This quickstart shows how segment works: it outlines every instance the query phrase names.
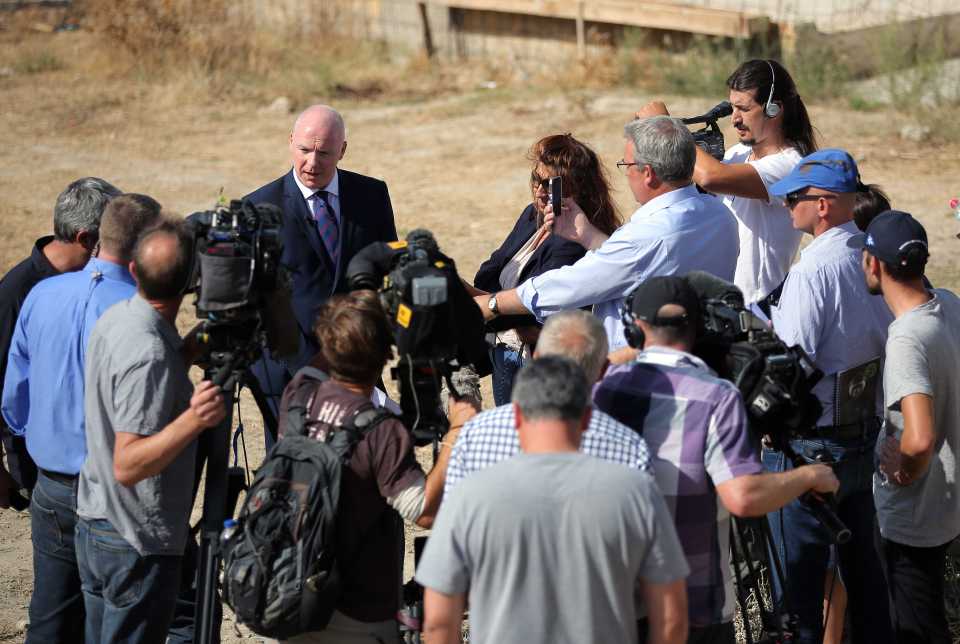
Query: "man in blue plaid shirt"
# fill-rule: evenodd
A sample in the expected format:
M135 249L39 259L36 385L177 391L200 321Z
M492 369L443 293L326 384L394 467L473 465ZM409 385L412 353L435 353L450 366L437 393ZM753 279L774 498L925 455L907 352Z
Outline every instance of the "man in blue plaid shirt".
M513 405L507 404L479 414L465 424L452 450L447 471L444 496L448 495L453 488L469 474L491 466L520 452ZM581 310L570 310L548 317L539 338L535 356L559 355L567 357L580 364L592 385L601 375L608 351L608 341L603 325L594 315ZM603 412L593 408L588 426L581 443L581 451L592 456L644 471L649 471L649 455L645 441L635 431Z

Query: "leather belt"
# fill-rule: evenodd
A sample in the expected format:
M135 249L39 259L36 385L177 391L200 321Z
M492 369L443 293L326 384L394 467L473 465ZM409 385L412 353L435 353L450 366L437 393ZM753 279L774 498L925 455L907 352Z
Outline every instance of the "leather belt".
M78 476L77 474L66 474L52 471L41 468L38 469L45 477L62 483L66 485L72 485L77 480Z
M862 422L831 426L818 426L814 428L814 434L820 438L831 439L846 440L867 437L872 433L879 430L881 423L878 417Z

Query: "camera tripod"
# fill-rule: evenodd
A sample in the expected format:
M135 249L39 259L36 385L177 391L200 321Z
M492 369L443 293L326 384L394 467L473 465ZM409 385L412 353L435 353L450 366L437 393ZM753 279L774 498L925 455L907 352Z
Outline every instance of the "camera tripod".
M233 515L240 492L247 486L244 468L229 466L230 433L233 421L233 408L243 387L249 388L263 418L264 430L277 437L277 419L259 383L248 368L259 356L253 357L254 351L223 351L211 353L211 367L205 370L205 378L220 386L224 394L226 409L225 417L218 425L201 434L198 444L197 471L194 490L195 498L204 464L207 463L202 516L199 523L200 543L197 573L195 631L194 641L198 644L209 644L214 641L214 632L218 625L216 617L217 587L221 560L220 553L220 537L224 522Z
M795 615L786 614L779 609L773 596L773 575L781 581L781 605L788 606L788 591L783 566L774 543L767 516L752 518L731 517L731 536L730 541L735 587L743 621L746 644L785 644L794 640L797 627L797 619ZM836 515L833 495L815 496L808 492L799 499L830 534L834 543L843 544L850 540L852 533ZM795 468L808 462L794 451L788 441L781 436L774 443L773 447L791 461ZM752 597L756 603L759 615L760 636L755 640L748 609ZM765 604L765 590L770 592L770 605ZM817 459L820 463L829 464L827 459ZM765 570L768 575L767 579L762 578Z

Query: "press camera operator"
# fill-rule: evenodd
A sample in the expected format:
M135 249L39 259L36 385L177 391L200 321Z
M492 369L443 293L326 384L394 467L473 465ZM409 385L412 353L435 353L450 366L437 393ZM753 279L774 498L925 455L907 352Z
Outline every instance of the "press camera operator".
M193 237L182 222L166 220L139 236L130 267L138 288L135 295L112 306L99 319L90 337L85 367L84 398L87 457L80 472L77 495L76 553L86 610L85 638L87 642L165 642L177 600L185 543L190 539L188 522L191 510L197 436L222 421L226 409L219 388L207 380L194 386L190 381L184 343L176 328L176 319L193 264Z
M763 300L781 284L799 247L801 234L792 228L788 212L769 190L770 186L788 174L802 157L817 150L814 132L806 108L788 71L776 60L755 59L744 62L728 77L729 100L733 108L732 121L740 143L726 151L722 163L698 147L693 179L701 188L721 196L738 220L740 247L734 282L742 292L747 304ZM637 112L637 118L669 113L663 102L652 102Z
M872 537L876 517L872 487L873 455L882 413L881 371L887 332L892 316L882 299L871 296L863 280L860 251L847 245L859 232L853 218L856 195L861 186L856 161L844 150L824 149L804 157L792 173L769 188L788 207L795 229L814 236L786 277L779 299L771 308L774 331L788 345L798 345L825 374L812 390L823 410L812 429L812 436L790 442L796 452L810 461L831 461L842 483L836 513L853 534L849 542L837 546L840 573L847 590L852 642L891 642L885 585ZM784 562L787 611L799 615L798 641L804 644L821 641L823 586L832 541L807 506L793 502L769 517L772 531ZM791 466L780 451L764 450L763 463L770 471L783 471Z
M304 633L286 641L293 643L375 643L399 642L396 615L401 578L404 534L401 517L429 529L440 505L450 451L463 424L477 412L472 403L452 401L450 412L450 429L444 437L433 470L426 476L415 458L413 436L397 418L388 418L366 433L354 449L343 477L337 540L352 557L342 563L343 592L329 625L324 631ZM330 378L317 384L309 404L306 421L310 436L318 439L329 431L335 431L355 412L369 406L370 395L392 353L393 332L375 291L360 290L333 296L319 308L313 331L321 350L315 363L326 371ZM298 374L286 389L281 403L280 428L287 426L287 414L293 393L299 388L304 375Z
M782 473L764 473L748 430L747 413L740 393L732 382L718 378L702 359L692 353L700 325L701 307L698 295L683 276L661 276L642 282L626 300L630 308L624 311L625 332L632 345L642 350L633 362L612 367L594 391L594 405L640 433L650 448L653 474L667 501L691 571L687 581L690 634L688 643L734 643L734 590L730 570L730 514L742 517L761 516L784 505L808 491L833 493L840 483L827 465L808 465Z

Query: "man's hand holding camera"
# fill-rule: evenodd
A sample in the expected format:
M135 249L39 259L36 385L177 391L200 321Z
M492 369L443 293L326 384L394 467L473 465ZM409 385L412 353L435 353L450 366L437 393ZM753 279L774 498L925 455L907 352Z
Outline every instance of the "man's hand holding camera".
M195 418L198 427L204 429L216 426L225 416L226 410L220 388L207 379L196 385L190 401L190 410Z

